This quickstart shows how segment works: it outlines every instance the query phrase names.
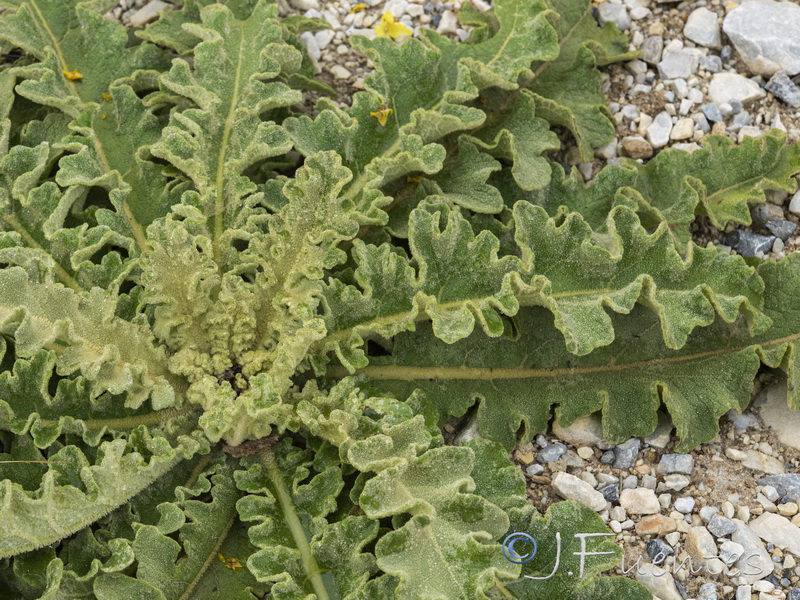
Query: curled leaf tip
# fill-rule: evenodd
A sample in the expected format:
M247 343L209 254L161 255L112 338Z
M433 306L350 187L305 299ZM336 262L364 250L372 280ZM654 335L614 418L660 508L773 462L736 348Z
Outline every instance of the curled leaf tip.
M389 37L394 39L402 35L412 35L413 31L404 24L399 22L396 22L394 16L390 11L385 11L382 16L379 24L374 27L377 37Z
M393 112L393 108L388 108L384 105L374 112L370 112L370 115L376 117L381 126L385 126L387 119Z
M62 74L70 81L83 79L83 75L75 69L71 71L62 70Z

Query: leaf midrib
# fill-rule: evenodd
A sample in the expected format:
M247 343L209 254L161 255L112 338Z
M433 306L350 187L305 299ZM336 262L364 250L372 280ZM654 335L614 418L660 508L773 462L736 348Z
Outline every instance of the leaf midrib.
M259 454L262 463L265 467L269 478L274 487L280 509L284 516L286 524L301 556L302 564L318 600L332 600L322 579L322 572L313 555L304 529L295 508L289 491L283 479L285 475L277 464L272 448L266 447Z
M224 125L222 138L217 163L215 204L213 246L214 259L217 264L221 266L220 243L223 233L224 200L223 196L225 179L225 161L228 145L232 131L233 119L237 106L240 91L244 36L240 33L239 46L237 56L237 62L234 79L233 91L227 116Z
M499 379L517 379L540 378L570 375L570 376L651 367L664 364L692 361L704 358L742 351L754 347L772 346L795 341L800 339L800 333L776 339L742 346L712 350L698 353L619 364L607 364L598 366L544 369L455 367L425 367L388 365L384 366L369 366L356 370L352 375L366 374L370 380L412 380L435 379L454 380L461 379L493 381ZM326 377L339 379L352 374L343 366L337 365L327 368Z
M50 39L55 52L63 71L69 71L68 65L61 49L61 45L49 25L36 0L28 0L45 32ZM127 221L135 240L141 251L147 251L149 247L143 228L135 218L126 200L121 200L122 211ZM111 173L111 167L102 145L93 128L91 129L91 138L99 159L106 173ZM83 99L80 95L76 84L62 75L73 96L83 103ZM68 280L64 280L60 272L59 276L66 285L73 287ZM61 269L65 275L66 270Z

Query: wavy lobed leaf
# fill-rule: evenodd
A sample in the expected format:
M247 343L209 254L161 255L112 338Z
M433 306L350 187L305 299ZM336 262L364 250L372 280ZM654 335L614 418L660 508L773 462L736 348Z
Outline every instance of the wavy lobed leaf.
M758 269L766 285L764 313L775 324L767 331L753 338L745 317L729 324L718 318L712 325L695 331L679 351L663 347L657 316L639 305L627 316L611 317L616 339L609 345L582 357L566 353L552 318L540 308L521 309L505 337L488 340L477 332L453 345L442 344L425 323L416 332L396 335L391 356L371 358L369 367L362 369L365 389L404 397L417 388L440 409L440 422L447 415L461 416L479 399L477 418L482 436L501 442L510 452L516 442L516 432L522 425L522 444L546 427L554 404L559 424L566 426L578 417L602 410L604 437L616 442L651 433L657 425L657 410L663 401L681 439L677 451L687 451L717 435L719 417L732 408L741 412L749 402L755 376L761 363L784 370L791 384L797 377L795 346L800 330L800 315L794 307L800 281L800 258L793 254L780 263L767 262ZM798 392L792 387L788 401L791 408L799 407Z
M486 230L476 236L460 213L431 202L412 211L410 219L410 244L418 270L417 279L407 258L385 245L377 248L355 243L355 280L364 291L333 279L325 291L327 334L316 346L324 352L332 348L349 371L367 366L362 335L376 333L387 338L405 330L415 331L416 322L430 317L434 335L449 345L470 335L478 319L485 333L494 339L502 335L507 324L501 315L514 316L521 306L545 306L554 314L556 327L562 332L569 352L582 356L611 343L616 337L607 308L627 315L638 302L658 315L664 344L671 349L681 348L694 328L711 324L718 313L728 323L743 312L753 333L761 333L772 323L761 310L762 281L741 259L724 255L713 249L691 249L685 262L679 257L664 226L651 235L646 234L633 211L620 205L608 216L609 235L603 246L592 244L592 231L577 213L572 213L559 226L543 209L522 201L514 204L515 237L522 256L497 257L498 240ZM326 356L316 355L314 365L320 371L326 363Z
M77 446L67 446L47 457L55 463L41 477L40 483L30 491L11 479L0 480L0 522L4 523L0 536L0 558L22 553L53 543L86 527L126 502L182 460L187 459L196 453L207 453L209 449L207 441L196 435L179 437L174 447L163 437L152 435L146 427L142 426L132 433L129 440L119 439L102 443L89 457Z
M150 397L154 410L162 409L176 404L176 391L181 391L185 385L167 370L167 362L163 348L155 346L146 319L137 319L133 324L114 315L115 303L99 287L79 296L72 290L56 284L32 282L19 266L0 271L0 332L15 336L18 356L28 357L41 348L53 351L57 355L56 364L59 374L66 375L79 371L88 380L93 382L90 400L107 390L115 394L126 393L125 406L136 409Z

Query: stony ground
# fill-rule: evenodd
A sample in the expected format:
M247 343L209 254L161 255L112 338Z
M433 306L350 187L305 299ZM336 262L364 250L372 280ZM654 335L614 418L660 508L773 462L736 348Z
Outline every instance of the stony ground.
M512 454L528 480L530 501L540 510L567 496L592 504L614 532L626 555L627 576L639 578L660 600L702 599L769 600L800 600L800 415L786 409L786 384L783 376L764 373L756 380L753 405L742 415L731 413L721 421L718 437L689 454L675 454L676 437L670 425L662 425L653 435L614 446L601 440L599 420L587 417L565 429L554 427ZM777 128L786 132L790 141L800 140L800 91L794 97L793 82L761 75L737 50L721 27L728 14L740 6L736 1L692 0L677 3L652 0L609 0L595 5L598 21L612 21L629 33L633 48L643 52L643 59L604 68L604 90L618 125L616 142L599 150L593 163L577 164L568 146L560 157L590 179L601 168L625 155L643 161L668 146L692 151L702 146L706 133L725 135L735 142ZM371 70L371 63L348 45L351 34L375 36L372 28L386 10L414 30L429 26L454 39L465 39L468 34L455 19L461 2L432 2L424 0L367 0L360 11L350 1L278 0L281 14L303 14L327 19L334 29L302 36L322 78L341 94L340 103L347 106ZM713 243L732 253L779 258L800 248L796 226L800 212L800 194L770 193L766 204L753 213L753 226L732 226L721 232L700 217L692 226L697 244ZM107 15L133 26L143 26L172 5L161 0L124 0ZM474 435L474 424L464 417L447 423L446 437L451 444ZM471 0L480 11L490 8L490 0ZM738 239L727 234L739 230Z

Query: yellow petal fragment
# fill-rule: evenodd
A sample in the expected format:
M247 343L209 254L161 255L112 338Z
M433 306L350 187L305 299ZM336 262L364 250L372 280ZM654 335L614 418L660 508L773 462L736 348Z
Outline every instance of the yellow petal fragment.
M348 14L352 14L365 11L367 7L368 6L364 3L359 3L355 5L354 5L352 9L348 11Z
M389 11L385 11L382 16L380 23L374 27L377 37L389 37L394 39L402 35L410 35L414 32L403 23L395 22L393 14Z
M421 181L424 177L424 175L421 175L417 176L407 176L407 182L412 182L416 183Z
M387 108L383 107L375 111L370 113L370 115L376 117L378 121L381 126L385 126L388 116L393 113L393 108Z
M109 103L111 103L113 100L112 95L106 92L103 92L101 95L103 100Z
M218 553L218 558L226 565L224 566L231 569L235 572L237 572L243 568L243 566L238 558L232 557L225 558L222 553Z
M70 81L82 79L83 75L78 72L78 71L74 69L71 71L62 71L62 74Z

